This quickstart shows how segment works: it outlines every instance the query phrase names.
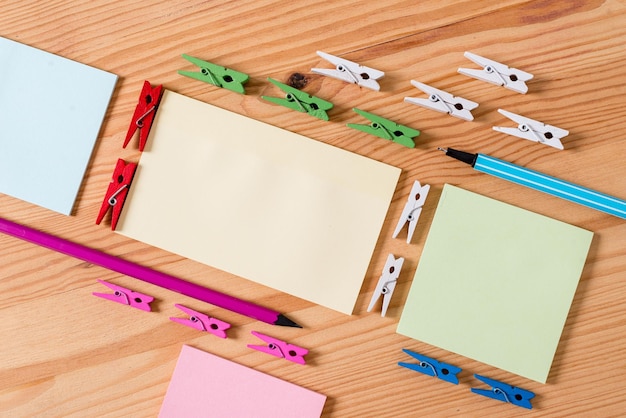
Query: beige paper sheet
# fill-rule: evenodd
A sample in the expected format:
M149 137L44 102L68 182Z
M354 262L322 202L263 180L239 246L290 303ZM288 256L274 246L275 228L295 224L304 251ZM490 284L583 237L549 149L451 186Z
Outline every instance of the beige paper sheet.
M347 314L352 312L400 174L399 169L166 90L117 228L121 234Z

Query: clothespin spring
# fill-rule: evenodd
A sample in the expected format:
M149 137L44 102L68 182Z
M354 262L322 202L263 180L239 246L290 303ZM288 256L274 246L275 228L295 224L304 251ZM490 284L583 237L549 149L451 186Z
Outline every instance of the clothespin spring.
M414 208L413 208L407 217L408 220L411 221L414 219L414 214L417 210L422 208L422 206ZM419 198L419 193L417 198L418 200Z
M518 128L519 128L520 131L525 132L530 132L537 141L541 143L545 142L545 140L538 135L536 131L526 124L520 124ZM550 140L553 136L550 132L546 132L545 137Z
M504 391L499 388L494 388L493 391L496 394L501 395L505 398L505 402L507 403L511 403L511 402L508 397L508 396L505 391Z
M114 293L115 296L119 297L123 297L124 300L126 305L131 305L131 301L129 299L127 294L119 290L115 290ZM138 296L134 298L134 302L137 303L141 303L145 302Z
M130 300L129 300L127 295L124 293L118 290L115 290L114 293L114 295L118 297L122 297L124 298L127 305L130 305Z
M389 289L387 286L391 283L393 283L397 281L398 280L390 280L385 282L381 290L381 292L383 295L389 293L390 290ZM394 270L390 271L393 272L393 271ZM392 268L393 270L393 267Z
M341 64L337 66L337 70L343 72L347 73L353 80L355 84L358 84L359 80L358 79L354 74L353 72L343 65L342 66ZM361 74L361 76L364 80L365 80L369 79L369 75L366 73Z
M431 369L433 373L433 376L438 377L438 373L435 367L431 364L425 361L420 361L419 364L419 366L423 368L427 368L427 367Z
M126 184L119 188L108 200L109 205L114 206L118 203L117 202L116 196L121 193L124 189L128 187L128 185Z
M301 110L302 112L307 113L308 113L309 109L305 106L305 104L294 95L291 93L287 93L286 95L286 99L291 102L295 102ZM307 105L309 106L309 108L314 110L318 110L319 108L316 103L311 103Z
M392 140L394 139L394 137L390 131L385 127L377 122L373 122L371 125L372 127L376 129L380 129L384 131L387 136L387 139ZM401 136L402 134L403 133L398 131L396 134L397 136Z
M205 326L203 322L197 317L193 315L189 317L189 320L194 323L198 323L202 327L202 331L208 331ZM217 324L211 324L211 328L215 330L215 329L219 329L218 328Z
M502 85L506 85L507 84L500 73L494 69L492 65L486 65L488 66L484 67L485 72L496 75L501 81ZM516 77L513 73L510 77L513 82L517 81L517 76Z
M206 68L201 68L201 73L204 75L208 76L211 80L212 84L216 85L216 86L221 88L223 86L222 85L213 74L211 71ZM225 76L225 81L229 82L233 80L230 76ZM230 78L227 81L226 77Z
M142 116L137 119L136 124L138 128L143 128L143 119L145 119L151 112L155 111L156 107L157 106L152 106L149 110L145 112Z
M290 357L294 357L298 354L297 352L293 350L289 350L288 353L285 353L282 350L278 345L273 343L269 343L268 346L271 350L278 350L281 354L283 358L287 358L287 354L290 356Z
M448 109L448 113L454 113L453 109L452 108L448 103L443 100L442 100L440 96L436 94L432 94L428 97L430 101L436 103L438 102L443 104ZM457 110L463 110L463 105L459 103L457 103L452 106Z

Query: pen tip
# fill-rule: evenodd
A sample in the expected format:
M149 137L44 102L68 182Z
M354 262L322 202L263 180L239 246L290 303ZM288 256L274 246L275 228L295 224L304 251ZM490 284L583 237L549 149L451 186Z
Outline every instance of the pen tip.
M442 151L447 153L448 149L446 148L438 147L437 150Z
M279 314L276 321L275 320L274 325L286 326L293 327L301 328L303 327L291 320L285 316L281 314Z

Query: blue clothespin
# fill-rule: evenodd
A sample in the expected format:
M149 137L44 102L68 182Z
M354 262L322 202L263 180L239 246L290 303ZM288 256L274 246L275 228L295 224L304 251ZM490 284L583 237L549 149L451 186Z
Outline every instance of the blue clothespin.
M368 112L356 108L352 108L355 112L363 116L372 122L370 125L354 124L347 124L348 127L355 129L392 141L410 148L414 148L415 144L412 138L419 136L420 131L403 125L400 125L392 121Z
M419 361L417 364L413 363L399 362L398 365L430 376L434 376L449 383L458 384L459 382L457 375L462 369L456 366L441 362L415 352L405 349L402 350L406 353Z
M249 77L247 74L243 73L192 57L186 54L182 54L183 58L201 68L200 72L187 71L179 70L179 74L188 77L239 93L245 94L244 85L248 81Z
M312 96L304 92L282 83L272 78L268 78L269 81L287 93L285 98L280 98L265 96L261 96L263 99L280 105L300 112L306 113L317 118L328 121L329 119L326 111L331 109L333 105L332 103L314 96Z
M477 394L495 399L504 402L511 403L511 404L529 409L533 409L530 401L535 395L533 392L509 385L496 380L492 379L476 374L475 373L474 377L493 387L490 389L481 389L471 388L472 392Z

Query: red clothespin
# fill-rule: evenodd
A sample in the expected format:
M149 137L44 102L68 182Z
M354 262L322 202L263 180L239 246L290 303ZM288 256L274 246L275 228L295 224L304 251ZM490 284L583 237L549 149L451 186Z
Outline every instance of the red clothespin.
M134 113L124 142L123 149L127 146L137 129L140 129L139 138L139 150L143 151L147 141L148 135L156 113L157 108L161 99L162 91L162 85L158 85L154 87L146 80L144 84Z
M248 347L262 352L300 364L305 364L304 355L308 354L308 350L285 342L252 330L251 333L269 344L267 346L261 345L248 345Z
M150 303L155 299L151 296L147 295L101 280L97 281L114 290L114 294L100 293L93 293L94 296L100 297L108 300L127 305L142 310L150 312L151 310Z
M228 323L208 316L179 304L173 305L190 316L189 318L184 318L170 317L170 320L195 329L208 332L221 338L227 338L225 330L232 326Z
M120 216L122 208L135 172L137 165L136 163L126 163L123 159L118 159L112 178L106 193L99 213L96 222L99 225L107 211L112 207L111 229L115 230L117 222Z

